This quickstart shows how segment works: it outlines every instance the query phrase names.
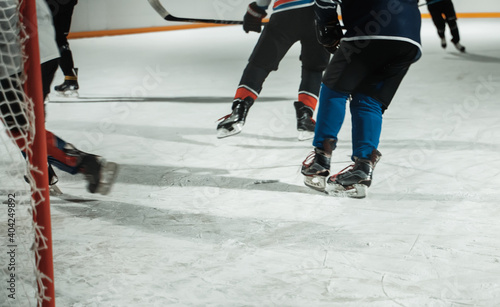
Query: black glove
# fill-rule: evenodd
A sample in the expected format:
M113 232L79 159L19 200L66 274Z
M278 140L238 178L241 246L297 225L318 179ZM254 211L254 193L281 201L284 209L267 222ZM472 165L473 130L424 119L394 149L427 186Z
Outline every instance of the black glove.
M243 22L243 28L246 33L250 32L248 31L253 31L259 33L261 32L262 23L262 19L267 15L266 11L257 5L256 2L251 2L247 8L247 12L244 17Z
M322 24L316 20L316 30L318 42L324 46L326 50L330 52L330 53L334 53L337 49L340 43L341 38L343 37L343 33L342 28L338 20L334 20L326 24Z

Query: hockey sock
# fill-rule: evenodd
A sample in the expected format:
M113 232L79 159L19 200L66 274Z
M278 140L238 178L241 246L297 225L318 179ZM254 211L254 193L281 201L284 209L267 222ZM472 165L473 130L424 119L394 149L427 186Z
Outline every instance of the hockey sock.
M77 76L65 76L64 79L66 81L77 81Z
M460 41L460 37L457 23L456 19L450 19L448 20L447 21L452 35L452 39L451 41L456 44L457 43Z
M305 105L309 107L313 110L317 109L316 108L317 102L317 96L311 93L306 92L304 91L300 91L298 95L298 101L302 102Z
M61 55L59 64L65 76L76 76L76 74L74 71L74 65L72 53L69 47L69 46L68 42L60 47L60 53Z
M355 157L362 159L369 159L372 151L378 147L382 125L382 104L373 98L360 94L355 94L350 104L350 108L352 119L352 131L353 161Z
M263 84L269 74L271 70L260 67L250 62L246 67L239 83L239 87L243 86L254 91L257 96L261 92Z
M315 130L315 136L312 145L323 150L323 143L325 139L332 139L337 140L337 136L342 126L344 120L346 108L346 104L349 94L343 93L333 90L322 84L321 86L318 111Z
M320 89L321 81L323 74L324 67L320 67L323 69L315 70L309 68L303 67L302 66L301 81L299 88L299 101L301 101L305 104L315 109L316 102L314 101L314 106L307 103L301 99L301 93L306 94L316 99L316 101L319 94Z
M445 28L441 29L438 29L437 32L438 32L438 36L441 38L445 38Z
M248 97L251 97L254 101L256 100L258 96L258 92L249 87L245 85L240 85L237 90L235 95L234 99L239 99L243 100Z
M47 152L48 156L48 160L50 164L55 166L60 169L71 174L75 174L79 172L78 166L81 160L80 153L72 144L67 143L49 131L46 131Z

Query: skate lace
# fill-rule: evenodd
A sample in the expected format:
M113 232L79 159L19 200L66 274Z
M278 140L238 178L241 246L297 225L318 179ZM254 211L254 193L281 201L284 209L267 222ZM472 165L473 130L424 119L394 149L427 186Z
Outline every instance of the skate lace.
M309 167L313 164L314 160L316 154L315 151L311 151L307 157L306 157L302 163L303 166L305 167Z
M216 122L222 121L228 118L233 114L231 113L228 114L218 119Z
M330 175L330 180L332 180L332 181L338 177L338 176L347 172L354 168L354 164L352 164L348 166L343 169L337 173L331 176Z

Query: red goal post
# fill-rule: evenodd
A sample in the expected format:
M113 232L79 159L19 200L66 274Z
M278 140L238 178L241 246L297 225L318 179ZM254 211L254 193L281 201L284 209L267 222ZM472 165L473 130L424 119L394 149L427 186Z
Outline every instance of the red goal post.
M8 251L0 258L2 266L6 265L8 288L0 302L5 301L7 306L20 303L24 306L40 306L44 307L55 306L53 262L49 191L48 186L47 153L45 134L44 103L43 99L36 13L36 0L0 0L0 24L2 31L0 35L1 66L0 71L1 86L0 105L1 134L2 133L0 154L1 158L0 195L4 194L3 209L0 213L3 233L0 237L4 238L2 244ZM23 219L24 214L30 217ZM31 291L29 284L34 285Z

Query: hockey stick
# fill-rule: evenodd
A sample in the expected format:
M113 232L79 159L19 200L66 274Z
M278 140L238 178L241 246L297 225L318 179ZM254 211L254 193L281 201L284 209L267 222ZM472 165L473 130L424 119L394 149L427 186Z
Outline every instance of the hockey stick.
M162 18L168 21L183 22L196 22L203 23L226 24L243 24L243 21L231 20L204 19L191 18L187 18L177 17L170 14L162 5L159 0L148 0L149 3Z

